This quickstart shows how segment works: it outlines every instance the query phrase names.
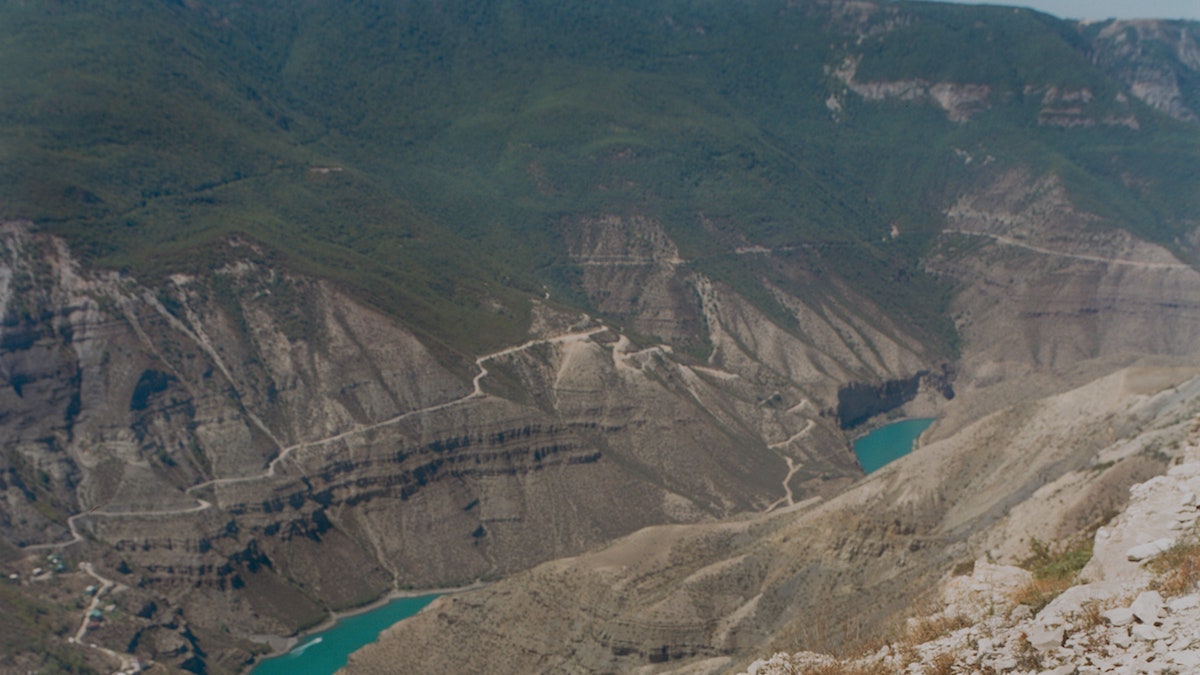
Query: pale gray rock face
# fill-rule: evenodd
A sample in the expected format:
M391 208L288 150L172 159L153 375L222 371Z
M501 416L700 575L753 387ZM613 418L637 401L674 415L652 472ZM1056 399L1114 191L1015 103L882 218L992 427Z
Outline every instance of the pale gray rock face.
M1142 624L1136 624L1131 627L1130 632L1131 636L1135 639L1150 642L1167 638L1168 634L1152 625Z
M1129 561L1134 562L1139 562L1152 557L1170 548L1173 543L1171 539L1164 538L1145 544L1140 545L1129 549L1126 554Z
M1030 631L1027 638L1032 646L1039 651L1045 653L1062 646L1065 635L1064 627L1058 626L1052 628L1039 625L1035 625Z
M1200 273L1159 246L1143 242L1119 230L1100 230L1098 217L1076 210L1056 178L1033 179L1021 172L1007 172L980 190L965 196L948 209L943 245L927 258L927 270L963 284L952 305L966 346L960 368L961 387L986 386L1044 371L1069 372L1074 366L1099 359L1118 359L1136 354L1195 355L1200 344Z
M1194 22L1141 20L1110 22L1101 29L1093 40L1095 60L1128 86L1133 94L1147 104L1179 120L1193 122L1200 120L1200 112L1190 106L1185 94L1185 83L1200 73L1200 31Z
M1136 619L1143 624L1152 625L1161 624L1160 618L1165 615L1165 607L1161 595L1156 591L1145 591L1140 594L1129 608Z
M1110 625L1117 627L1122 627L1131 624L1134 620L1134 615L1132 610L1128 608L1115 608L1104 612L1104 616Z

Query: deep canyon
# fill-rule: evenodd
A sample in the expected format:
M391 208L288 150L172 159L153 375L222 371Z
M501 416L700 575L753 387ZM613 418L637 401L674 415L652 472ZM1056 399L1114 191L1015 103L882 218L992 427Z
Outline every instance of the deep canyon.
M1067 22L1026 10L872 2L638 3L249 3L193 2L4 8L0 67L15 75L0 114L9 177L0 182L0 568L0 670L240 672L330 616L400 591L461 587L352 657L346 672L734 672L776 650L836 651L880 634L915 611L950 570L975 560L1019 563L1035 541L1068 541L1123 510L1130 486L1170 470L1200 412L1199 29L1191 22ZM852 438L897 417L935 418L920 450L867 475L850 448ZM49 40L66 46L35 63L28 46Z

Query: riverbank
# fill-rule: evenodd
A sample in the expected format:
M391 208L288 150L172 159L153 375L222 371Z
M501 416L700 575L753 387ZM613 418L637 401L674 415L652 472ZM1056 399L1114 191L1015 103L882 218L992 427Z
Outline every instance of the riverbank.
M470 585L455 587L412 590L396 589L365 604L352 608L331 613L325 620L292 636L281 636L270 634L259 634L248 636L250 640L270 646L270 652L262 655L240 671L244 675L248 675L263 662L270 659L284 656L309 638L334 628L342 621L377 610L396 600L434 595L448 595L484 588L488 584L479 580Z

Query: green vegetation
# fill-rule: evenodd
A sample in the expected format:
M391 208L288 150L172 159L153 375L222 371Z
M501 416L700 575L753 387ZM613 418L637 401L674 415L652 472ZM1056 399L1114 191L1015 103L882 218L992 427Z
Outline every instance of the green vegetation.
M1189 536L1182 539L1170 549L1148 561L1147 566L1158 576L1152 586L1168 597L1178 596L1193 592L1200 581L1200 540L1193 531Z
M911 19L858 45L859 26L842 25L817 6L692 0L587 2L583 0L259 2L125 0L53 2L0 5L0 66L6 74L0 109L0 217L23 217L64 236L91 262L153 278L167 271L219 267L231 237L260 244L270 263L329 278L435 341L475 354L519 339L528 323L528 298L550 290L554 298L581 305L576 268L564 256L562 237L578 218L600 214L641 215L658 219L696 268L731 285L787 328L797 329L762 281L808 296L845 282L947 351L954 350L954 331L944 312L949 292L921 272L918 263L946 201L980 178L954 157L956 147L996 157L997 166L1025 165L1059 173L1082 206L1175 249L1200 205L1194 178L1200 144L1194 129L1134 104L1142 130L1037 128L1038 93L1051 86L1092 89L1096 115L1105 114L1121 87L1088 61L1086 37L1071 25L1034 12L900 3L866 20L880 23L897 11ZM982 82L992 88L994 105L964 126L925 102L861 102L826 70L853 52L862 55L858 77ZM779 249L804 247L812 274L800 279L762 270L728 252L747 243ZM824 103L831 93L842 95L843 112L835 120ZM886 242L894 223L907 236Z
M1093 529L1075 540L1056 547L1035 538L1030 542L1030 555L1020 565L1034 574L1033 581L1018 592L1018 596L1014 599L1017 603L1030 606L1035 614L1068 588L1076 584L1079 574L1092 557L1095 530Z
M91 673L98 672L89 666L80 650L65 644L65 638L74 628L74 615L55 605L31 599L16 586L6 580L0 583L0 636L0 669L6 672Z

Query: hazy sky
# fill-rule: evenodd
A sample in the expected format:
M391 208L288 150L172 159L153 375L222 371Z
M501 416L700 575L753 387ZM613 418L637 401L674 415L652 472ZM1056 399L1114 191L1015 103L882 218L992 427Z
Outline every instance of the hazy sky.
M971 4L985 4L1016 5L1030 7L1065 18L1086 19L1121 18L1162 18L1177 19L1182 18L1200 20L1200 0L990 0L953 0Z

